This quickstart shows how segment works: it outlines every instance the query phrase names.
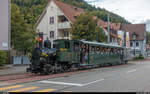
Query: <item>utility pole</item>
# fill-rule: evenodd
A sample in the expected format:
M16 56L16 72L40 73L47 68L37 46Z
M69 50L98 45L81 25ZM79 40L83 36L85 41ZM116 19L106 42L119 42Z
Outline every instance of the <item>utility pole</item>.
M108 25L108 29L107 27L108 31L108 36L107 39L108 37L107 42L109 45L110 41L110 22L109 13L107 13Z

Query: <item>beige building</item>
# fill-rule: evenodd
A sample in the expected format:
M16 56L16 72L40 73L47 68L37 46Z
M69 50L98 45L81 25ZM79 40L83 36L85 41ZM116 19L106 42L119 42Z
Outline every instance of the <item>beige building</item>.
M83 9L72 6L61 2L56 0L50 0L50 1L38 20L36 30L39 32L43 32L44 34L44 39L45 41L48 37L52 43L53 45L53 41L57 39L71 39L70 29L72 24L74 23L77 17L78 16L85 12L84 11ZM118 43L117 30L119 29L120 25L121 24L117 24L111 23L110 26L110 28L112 32L110 33L111 37L111 42L114 43ZM98 23L98 26L102 27L106 33L107 36L107 22L105 22L99 19L97 25ZM94 17L92 18L96 18L98 17Z
M45 41L48 37L49 38L51 42L56 39L71 39L71 35L69 31L70 27L71 29L71 24L75 21L76 17L80 15L82 12L83 14L83 9L82 9L75 7L69 5L56 0L51 0L48 4L47 6L40 17L37 23L37 27L36 30L40 32L42 32L46 35L44 35L44 39Z

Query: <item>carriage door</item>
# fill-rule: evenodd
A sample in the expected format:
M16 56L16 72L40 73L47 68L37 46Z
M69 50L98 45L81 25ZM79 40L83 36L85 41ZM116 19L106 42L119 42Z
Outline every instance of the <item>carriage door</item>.
M89 56L89 46L86 44L81 44L81 48L79 49L81 49L80 54L80 58L81 64L88 64L89 60L88 62Z
M79 51L80 51L79 43L78 42L74 42L74 54L73 52L74 56L74 62L79 63L80 61L80 55Z

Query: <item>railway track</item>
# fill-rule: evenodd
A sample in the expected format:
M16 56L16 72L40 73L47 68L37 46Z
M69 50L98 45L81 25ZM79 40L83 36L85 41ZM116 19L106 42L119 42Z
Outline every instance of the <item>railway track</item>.
M97 69L99 68L95 68L93 69L79 70L73 70L69 72L60 73L56 74L46 75L35 74L27 73L22 73L10 74L0 75L0 83L5 83L14 84L25 83L37 81L41 80L45 80L53 78L62 77L66 77L70 75L82 73L87 72L94 71L92 70ZM117 67L115 66L108 66L111 67ZM123 64L121 66L125 65L127 64ZM116 65L119 66L121 65Z
M91 71L89 70L80 70L78 71L74 71L62 73L57 74L45 75L33 74L29 73L19 74L4 75L2 76L1 74L0 79L0 83L5 83L14 84L25 83L37 81L41 80L45 80L58 77L63 77L63 76L67 77L65 76L76 74Z

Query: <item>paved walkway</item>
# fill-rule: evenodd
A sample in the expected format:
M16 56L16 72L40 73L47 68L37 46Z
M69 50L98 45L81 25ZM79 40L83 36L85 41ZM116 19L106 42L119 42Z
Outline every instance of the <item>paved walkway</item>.
M0 69L0 75L10 74L19 73L25 73L26 71L26 67L27 69L29 65L6 65L4 69Z

